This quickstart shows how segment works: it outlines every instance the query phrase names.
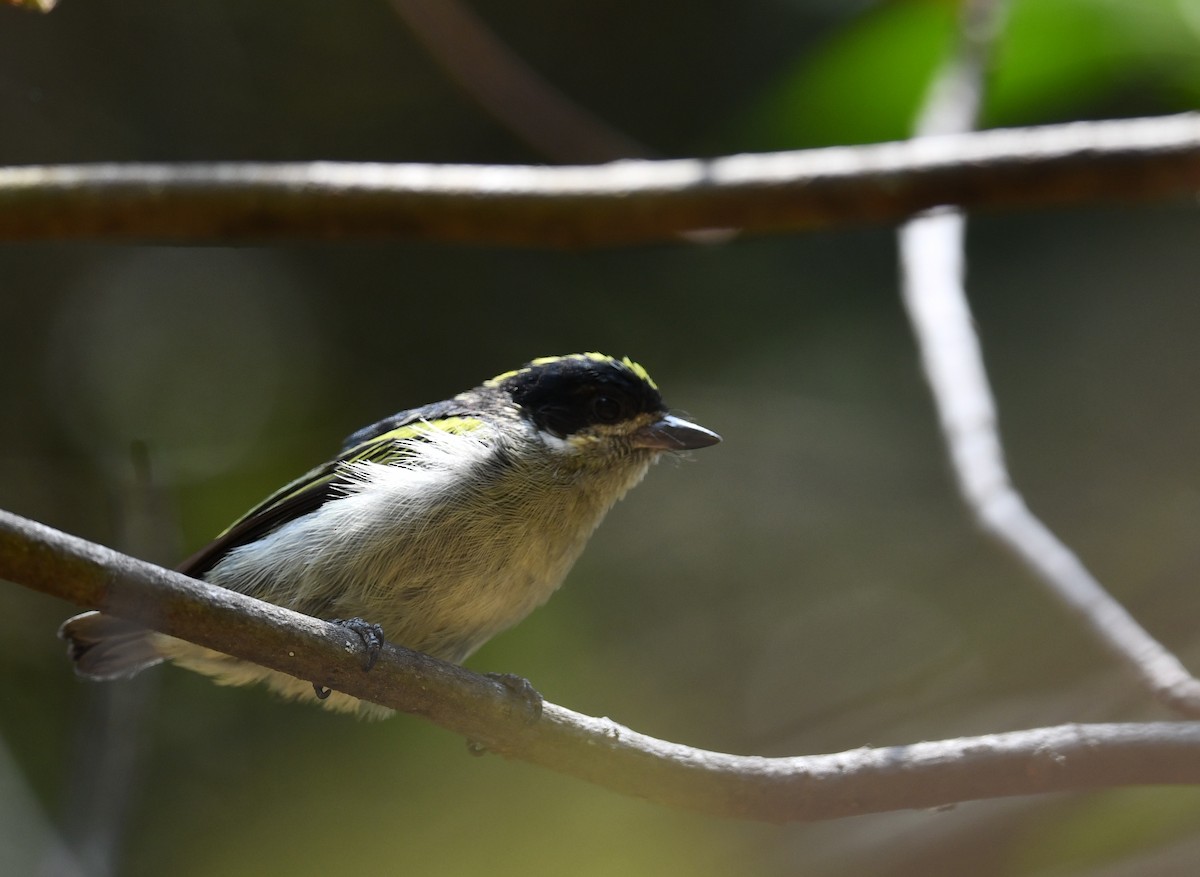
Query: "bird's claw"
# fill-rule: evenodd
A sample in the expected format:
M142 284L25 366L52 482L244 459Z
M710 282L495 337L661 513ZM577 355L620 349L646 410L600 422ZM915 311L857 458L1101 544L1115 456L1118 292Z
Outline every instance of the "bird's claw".
M487 677L497 682L518 698L523 706L527 723L532 724L540 719L543 711L543 698L527 679L518 675L507 673L485 673Z
M361 618L356 617L348 619L331 619L330 623L338 625L355 633L361 640L366 651L366 655L363 668L365 672L371 670L376 663L382 650L385 640L383 630L380 625L368 622Z
M366 651L363 668L365 672L371 670L376 663L382 650L385 640L381 625L370 623L361 618L356 617L349 619L331 619L329 623L337 625L353 632L360 638ZM331 695L331 689L318 683L313 682L314 695L320 700L325 700Z
M524 712L526 724L532 724L539 720L543 711L543 698L527 679L516 674L488 672L483 675L498 683L519 700ZM467 740L467 753L476 756L482 756L489 752L488 746L478 741Z

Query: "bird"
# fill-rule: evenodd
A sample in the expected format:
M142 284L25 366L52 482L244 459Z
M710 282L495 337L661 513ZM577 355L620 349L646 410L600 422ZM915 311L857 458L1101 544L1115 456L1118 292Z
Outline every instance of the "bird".
M346 624L377 650L383 638L456 664L464 661L493 636L521 621L558 589L604 516L664 455L711 446L722 440L715 432L670 413L647 369L629 358L590 352L537 358L448 399L399 412L351 434L335 457L274 492L177 568L181 573L309 615ZM93 610L67 619L59 629L78 676L96 680L125 679L159 663L170 662L230 686L263 683L280 695L371 719L391 715L390 709Z

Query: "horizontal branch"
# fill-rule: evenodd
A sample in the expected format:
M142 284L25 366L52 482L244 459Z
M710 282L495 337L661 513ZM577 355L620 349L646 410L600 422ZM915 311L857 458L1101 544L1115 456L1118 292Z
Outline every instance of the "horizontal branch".
M342 628L180 575L5 512L0 512L0 577L90 608L95 608L304 679L318 680L348 694L424 717L496 753L537 764L648 800L711 814L772 821L817 820L899 809L936 807L966 800L1137 784L1200 784L1200 723L1072 725L876 749L863 748L836 754L773 758L716 753L654 739L605 719L588 717L548 703L534 721L520 698L494 680L389 643L372 671L362 671L361 643Z
M753 233L794 231L899 220L930 207L952 204L969 209L1008 209L1182 197L1200 190L1200 113L1168 117L1069 124L930 137L897 143L724 157L709 160L625 161L586 167L476 166L313 162L309 163L118 164L0 167L0 241L71 239L226 242L314 239L416 239L530 246L598 246L669 240L688 231L734 228Z

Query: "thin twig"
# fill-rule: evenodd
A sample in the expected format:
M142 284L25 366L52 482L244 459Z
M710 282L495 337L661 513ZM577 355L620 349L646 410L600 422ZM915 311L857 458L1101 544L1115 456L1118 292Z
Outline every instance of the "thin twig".
M12 5L34 11L46 13L51 12L57 4L58 0L4 0L8 5Z
M237 242L306 239L418 239L532 246L601 246L672 239L683 232L719 228L768 233L897 220L939 205L994 209L1186 197L1200 189L1200 114L1073 124L954 135L878 145L724 157L710 160L628 161L589 167L476 166L321 163L283 164L148 164L0 167L0 241L73 239Z
M899 809L936 807L967 800L1138 784L1200 784L1200 723L1159 723L1057 727L823 755L769 758L711 752L651 738L606 719L588 717L549 703L535 721L520 698L493 680L389 643L372 671L363 673L358 637L347 637L345 629L157 567L5 512L0 512L0 577L88 608L95 608L303 679L316 679L356 697L425 717L497 754L538 764L636 797L709 814L770 821L817 820Z
M67 877L76 873L83 877L105 877L122 872L121 861L132 809L142 785L139 781L144 768L146 721L156 699L158 679L149 674L122 686L90 686L75 728L75 738L63 777L60 844L86 867L66 871L58 844L50 847L39 873L44 876ZM109 473L121 548L139 556L159 559L179 555L179 538L176 517L171 513L164 489L154 477L149 448L142 441L131 444L128 474L117 476L112 466L100 467Z
M1140 682L1156 697L1182 714L1200 717L1200 683L1110 595L1068 547L1029 509L1010 479L998 430L996 408L966 295L964 255L965 220L960 210L944 209L913 219L900 230L903 298L919 344L924 370L930 383L960 491L983 528L1036 574L1039 581L1118 658L1133 670ZM916 129L919 135L958 134L973 125L979 107L988 51L1004 6L994 0L976 0L966 5L959 48L937 77Z
M495 35L470 7L458 0L392 0L391 5L446 73L493 118L542 154L558 162L587 163L650 156L648 150L585 109L549 83Z

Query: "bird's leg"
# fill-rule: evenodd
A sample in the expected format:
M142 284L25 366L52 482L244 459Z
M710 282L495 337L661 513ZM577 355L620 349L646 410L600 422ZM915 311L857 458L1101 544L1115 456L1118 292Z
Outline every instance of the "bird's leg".
M370 671L376 663L384 645L385 639L382 627L377 624L370 623L361 618L356 617L349 619L330 619L329 623L337 625L355 633L361 640L366 651L366 655L363 667L364 671ZM329 697L332 690L314 681L313 685L315 696L322 701Z
M518 699L523 709L526 723L532 725L540 719L543 711L543 698L526 678L514 674L489 672L483 675L499 684ZM477 741L467 740L467 748L469 753L476 756L481 756L488 753L488 747Z
M376 663L384 645L385 639L382 627L378 624L370 623L358 617L347 619L331 619L329 623L341 626L355 633L361 640L366 651L366 656L363 667L364 671L369 671Z
M507 673L486 673L485 676L497 682L518 698L519 698L525 711L527 723L531 724L540 719L542 712L543 698L527 679L518 675Z

